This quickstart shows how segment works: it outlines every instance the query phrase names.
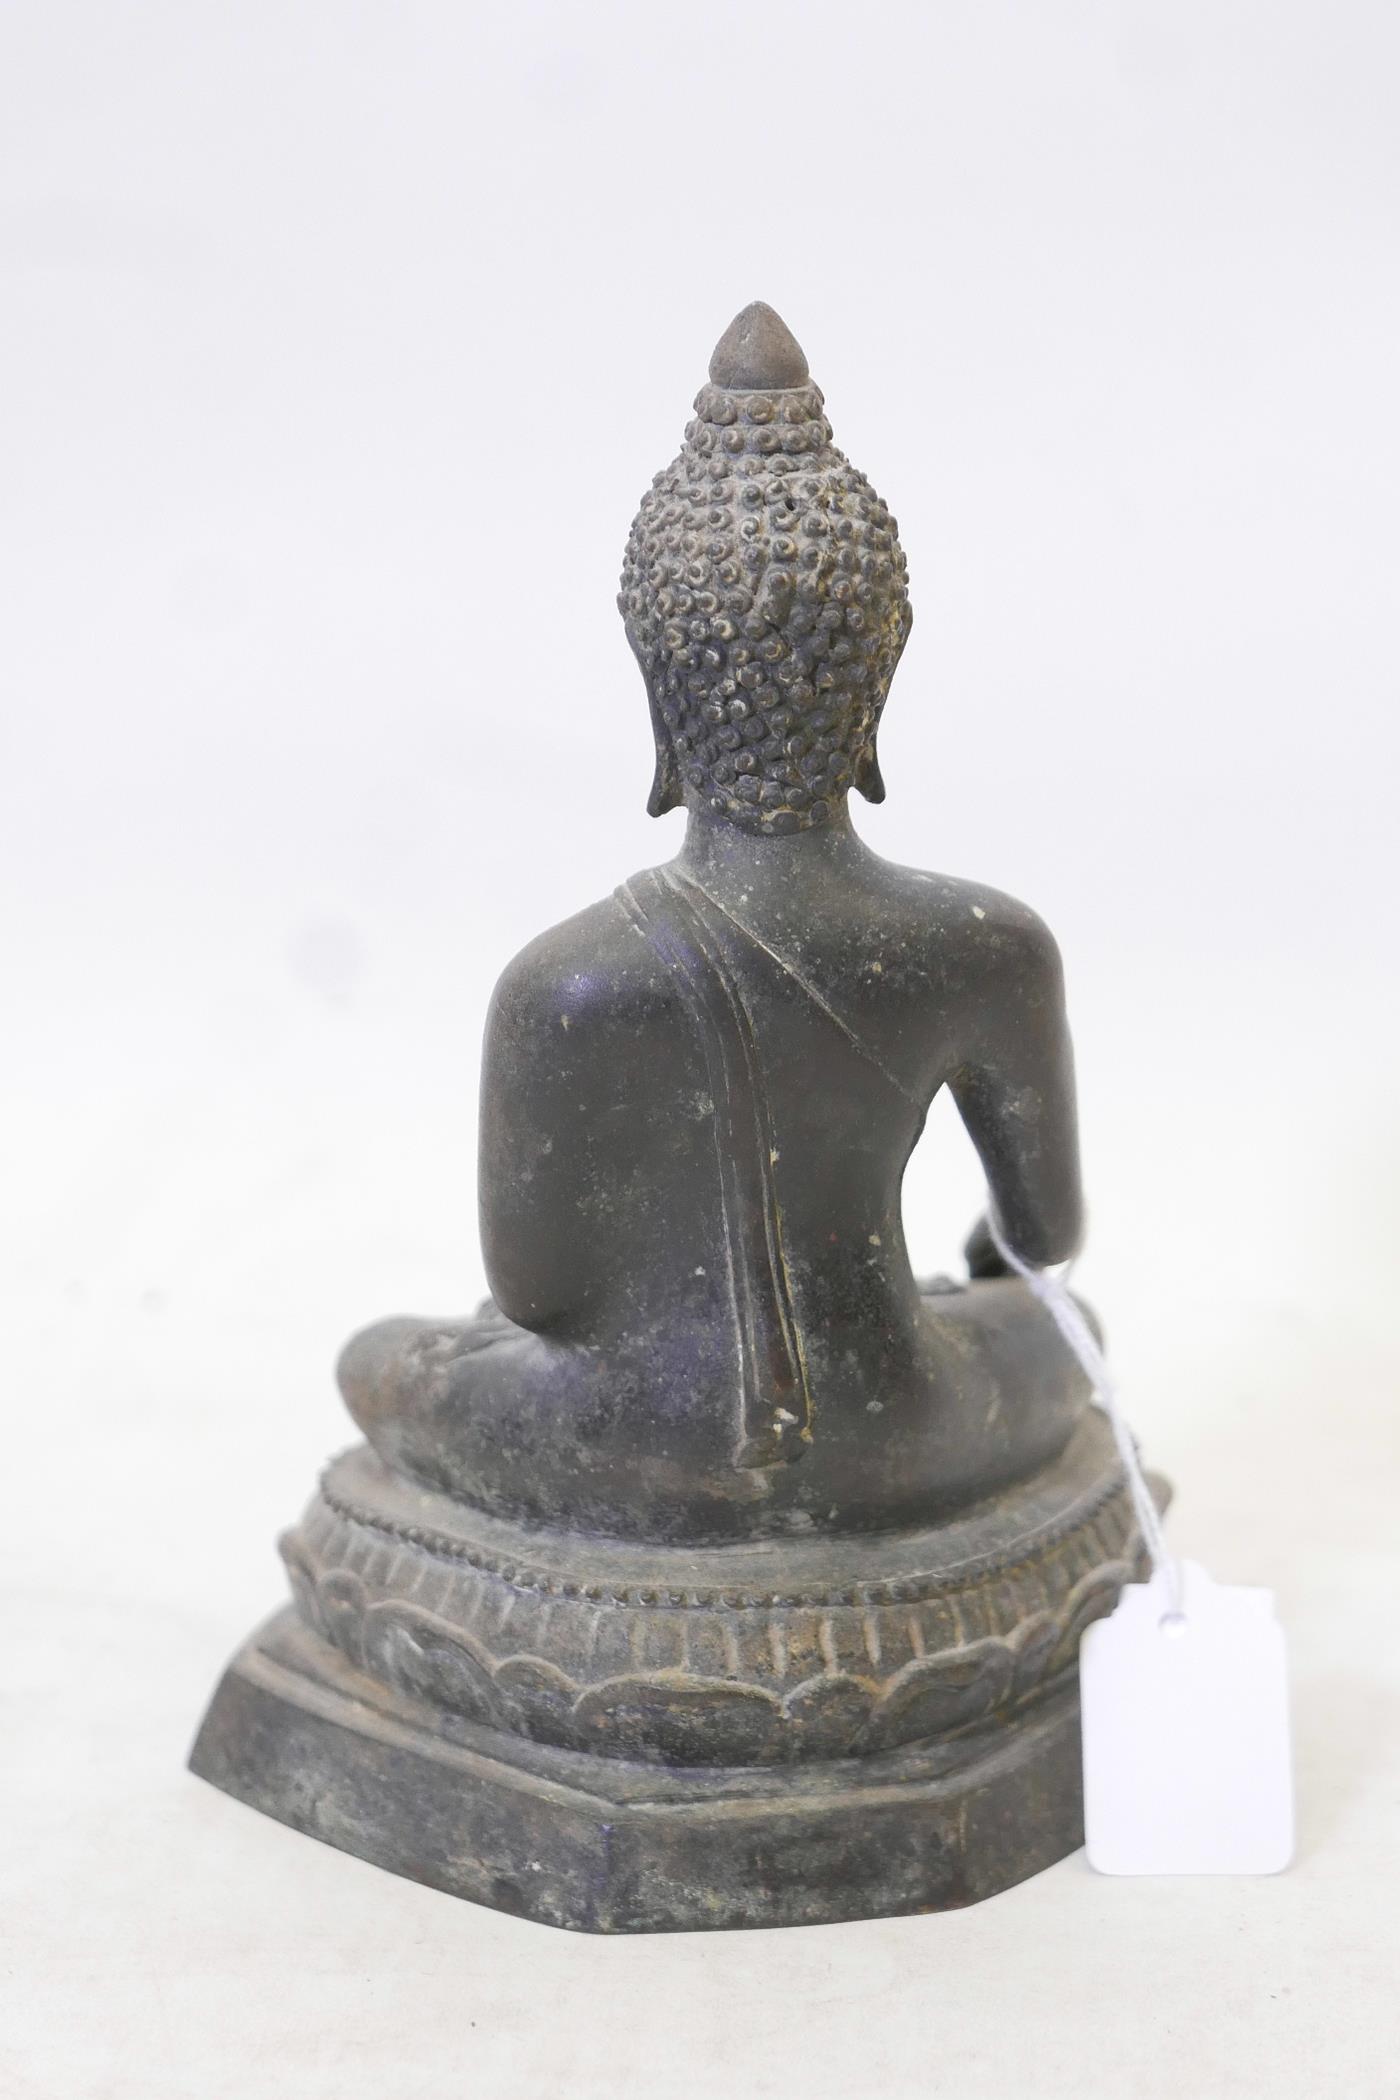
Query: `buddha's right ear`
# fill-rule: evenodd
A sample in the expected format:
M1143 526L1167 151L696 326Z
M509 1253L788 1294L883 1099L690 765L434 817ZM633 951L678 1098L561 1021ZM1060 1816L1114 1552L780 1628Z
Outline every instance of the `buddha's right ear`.
M885 799L886 789L879 763L877 747L879 720L877 716L867 744L857 763L854 778L854 785L867 801L877 805ZM891 682L912 628L913 611L906 601L903 611L902 632L890 671ZM880 712L884 712L882 700Z
M868 801L874 804L882 803L886 796L886 789L880 769L877 751L876 736L873 734L857 762L854 777L854 784L858 792Z
M651 667L638 646L629 622L627 630L628 640L642 673L647 692L655 749L655 769L646 807L649 816L658 817L683 803L682 784L670 733L663 719Z

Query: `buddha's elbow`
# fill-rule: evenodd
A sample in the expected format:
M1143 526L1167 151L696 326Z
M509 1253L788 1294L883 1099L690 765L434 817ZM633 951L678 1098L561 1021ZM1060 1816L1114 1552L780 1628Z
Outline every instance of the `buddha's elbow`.
M1036 1268L1052 1267L1071 1259L1079 1250L1083 1236L1083 1204L1076 1174L1070 1184L1054 1190L1044 1187L1034 1193L1028 1186L1004 1197L998 1206L1003 1232L1021 1260Z
M558 1327L565 1315L565 1309L557 1302L558 1294L543 1289L543 1279L536 1273L522 1273L515 1264L488 1258L485 1263L488 1284L494 1301L501 1314L514 1325L531 1332L544 1333Z
M1049 1209L1036 1222L1029 1236L1031 1244L1022 1250L1024 1258L1037 1267L1051 1267L1070 1260L1079 1252L1083 1238L1084 1223L1082 1202L1077 1191Z

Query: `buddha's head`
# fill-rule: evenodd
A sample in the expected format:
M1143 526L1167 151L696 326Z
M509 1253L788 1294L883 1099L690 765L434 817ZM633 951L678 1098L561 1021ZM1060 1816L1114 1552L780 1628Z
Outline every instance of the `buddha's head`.
M802 350L775 311L758 301L738 315L717 346L679 456L652 482L630 531L618 603L649 692L658 762L648 808L656 816L684 801L759 833L790 833L824 823L854 785L872 802L884 798L875 749L879 718L913 619L896 522L865 478L837 451Z

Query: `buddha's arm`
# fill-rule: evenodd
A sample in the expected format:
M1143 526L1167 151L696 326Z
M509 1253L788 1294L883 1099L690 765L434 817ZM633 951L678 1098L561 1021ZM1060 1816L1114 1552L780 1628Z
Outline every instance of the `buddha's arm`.
M1073 1061L1065 1009L1062 968L1053 936L1032 914L1022 913L1015 927L996 930L990 979L966 1061L950 1082L959 1111L981 1159L1001 1226L1014 1249L1037 1266L1065 1260L1078 1248L1082 1219Z
M585 1303L591 1272L583 1217L586 1164L580 1157L562 1096L578 1089L560 1019L538 986L512 968L499 984L489 1013L483 1054L479 1157L479 1208L483 1256L492 1296L505 1317L530 1330L560 1330Z

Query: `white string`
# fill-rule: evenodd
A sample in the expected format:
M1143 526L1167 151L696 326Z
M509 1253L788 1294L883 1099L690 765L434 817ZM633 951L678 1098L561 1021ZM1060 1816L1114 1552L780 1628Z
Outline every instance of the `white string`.
M1107 1363L1081 1311L1066 1287L1068 1267L1058 1277L1028 1264L1010 1246L990 1204L986 1221L991 1239L1006 1266L1023 1279L1053 1317L1063 1337L1089 1379L1095 1400L1108 1418L1148 1555L1164 1586L1170 1615L1182 1615L1182 1591L1179 1565L1166 1546L1159 1513L1143 1469Z

